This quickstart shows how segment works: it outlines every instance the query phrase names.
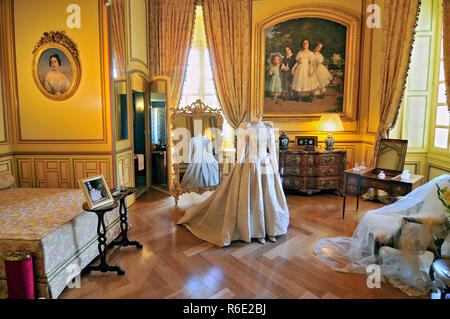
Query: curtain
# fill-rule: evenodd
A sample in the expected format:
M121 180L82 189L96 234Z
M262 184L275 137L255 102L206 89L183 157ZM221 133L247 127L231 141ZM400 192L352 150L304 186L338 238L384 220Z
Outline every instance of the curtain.
M113 53L116 66L117 74L119 78L125 77L126 70L125 45L126 45L125 38L125 0L111 0L112 8L112 25L113 47Z
M177 107L181 94L188 53L189 51L193 27L195 4L193 0L152 0L150 3L150 40L150 58L152 62L150 66L150 74L151 78L158 76L165 76L169 78L168 107L172 108Z
M375 165L381 138L386 137L388 131L395 125L405 89L407 76L414 37L415 29L417 23L420 5L420 0L385 0L383 13L383 39L381 51L382 59L383 63L381 71L381 81L380 122L377 132L374 154L371 164L372 168Z
M251 16L251 0L223 0L219 1L211 0L203 0L205 24L206 35L211 58L216 89L219 101L223 109L224 114L231 125L235 128L243 121L248 109L250 101L249 91L250 87L251 38L250 40L251 28L250 18Z
M450 106L450 0L443 0L443 41L444 59L445 77L446 81L446 85L447 105Z

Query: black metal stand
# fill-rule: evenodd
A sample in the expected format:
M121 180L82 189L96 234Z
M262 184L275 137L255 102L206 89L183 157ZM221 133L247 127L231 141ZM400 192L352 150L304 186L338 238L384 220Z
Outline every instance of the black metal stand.
M112 271L116 271L118 275L124 275L125 271L118 266L110 266L106 261L107 241L106 232L106 228L104 218L105 213L110 211L114 209L119 205L115 202L108 206L92 210L88 208L87 203L82 204L84 210L96 213L98 220L97 230L98 238L98 248L100 259L100 264L96 266L87 266L84 271L86 273L90 273L92 270L97 271L105 272Z
M143 245L137 241L130 241L127 234L128 230L128 212L125 201L126 197L136 192L136 188L128 188L123 191L118 195L113 197L115 200L120 202L119 212L120 216L120 221L121 233L118 238L111 242L108 246L109 249L115 246L124 246L122 247L131 246L135 246L140 249L143 248Z

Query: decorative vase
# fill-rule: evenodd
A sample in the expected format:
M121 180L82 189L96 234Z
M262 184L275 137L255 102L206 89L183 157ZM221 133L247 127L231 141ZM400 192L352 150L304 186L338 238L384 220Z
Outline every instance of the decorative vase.
M385 179L386 177L385 173L383 172L385 171L381 171L378 175L378 178L381 179Z
M333 150L335 142L335 140L330 132L325 140L326 150Z
M284 150L288 149L289 142L289 138L288 137L285 133L284 130L279 138L279 148L280 150Z
M405 169L407 170L404 170L401 176L401 181L409 182L410 181L411 173L410 175L409 170Z

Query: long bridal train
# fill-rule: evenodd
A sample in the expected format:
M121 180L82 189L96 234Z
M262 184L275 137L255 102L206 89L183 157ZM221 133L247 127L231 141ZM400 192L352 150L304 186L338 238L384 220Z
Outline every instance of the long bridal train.
M221 247L230 245L231 241L240 240L250 243L252 238L257 238L262 244L267 235L271 241L276 241L275 236L286 234L289 223L289 212L278 171L273 124L269 122L262 122L259 116L251 122L241 124L238 137L237 162L231 171L229 175L208 199L198 205L188 209L177 224L183 225L197 237Z

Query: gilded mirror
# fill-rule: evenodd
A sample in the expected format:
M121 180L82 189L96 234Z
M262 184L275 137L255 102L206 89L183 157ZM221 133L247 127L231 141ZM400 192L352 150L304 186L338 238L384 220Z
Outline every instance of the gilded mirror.
M127 98L126 75L126 63L125 20L125 0L109 0L110 12L110 25L112 37L112 68L111 72L113 76L113 85L112 89L114 93L113 98L115 107L116 135L116 140L119 141L128 139L128 117Z
M222 181L223 175L223 163L222 134L223 118L218 109L213 109L198 100L192 104L183 108L172 109L171 121L172 125L172 135L171 139L172 145L173 180L172 193L176 203L183 193L194 192L201 194L203 192L216 189Z
M381 139L378 154L377 153L376 169L380 171L382 170L388 173L397 174L403 171L406 156L408 140L388 139Z
M150 174L149 167L150 161L149 157L150 151L150 146L148 133L149 123L149 83L146 75L138 71L134 71L130 73L130 79L129 83L130 87L128 103L131 107L132 121L132 128L133 140L134 177L137 197L144 193L149 188Z
M167 79L157 78L150 83L150 128L151 142L151 173L152 187L159 189L161 188L168 192L169 173L168 175L169 162L167 144L167 109L168 111L167 102L168 83Z

